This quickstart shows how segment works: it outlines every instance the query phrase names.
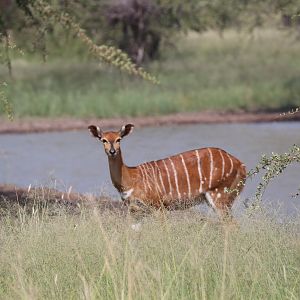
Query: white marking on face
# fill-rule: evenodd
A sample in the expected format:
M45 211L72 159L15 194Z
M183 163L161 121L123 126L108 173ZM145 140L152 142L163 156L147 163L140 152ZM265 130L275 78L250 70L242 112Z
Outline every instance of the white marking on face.
M121 199L124 200L128 199L131 195L134 190L132 187L131 189L126 191L120 192Z
M221 156L222 162L222 176L221 177L223 178L225 170L225 161L221 150L219 148L219 152Z
M98 135L101 136L101 130L99 126L96 127Z
M172 187L170 177L169 171L167 166L165 160L162 160L163 163L166 170L168 181L169 185L169 189L170 191L169 193L172 197Z
M221 193L218 193L217 196L217 198L221 198Z
M207 192L206 191L205 196L210 206L214 209L216 209L216 205L215 205L214 201L209 192Z
M197 159L197 163L198 169L199 178L200 182L199 193L202 193L202 186L204 182L202 179L201 164L199 155L198 150L195 150L196 155Z
M159 167L156 161L154 163L156 168L158 171L160 181L164 194L165 195L166 195L166 191L163 181L161 172Z
M209 185L209 190L211 187L212 182L213 170L213 156L212 152L210 148L208 148L209 153L210 157L210 170Z
M181 197L181 195L179 191L178 183L177 172L175 168L175 166L171 158L169 158L173 171L175 179L176 188L178 196L178 199L182 198Z
M191 193L190 180L188 172L184 159L182 155L180 155L182 162L185 172L187 181L188 189L188 195L189 199L191 197Z

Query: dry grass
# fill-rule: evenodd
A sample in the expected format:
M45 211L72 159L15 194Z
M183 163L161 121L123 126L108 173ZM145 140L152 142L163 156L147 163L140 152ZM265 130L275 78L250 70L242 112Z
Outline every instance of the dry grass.
M245 216L241 218L239 227L230 226L203 218L196 210L179 211L165 214L155 214L143 219L140 231L133 231L131 225L136 221L130 216L96 208L82 206L75 214L67 208L58 210L54 216L48 207L41 210L37 207L29 211L19 207L17 216L2 215L0 222L0 242L2 250L0 256L0 299L173 299L300 299L300 219L280 224L274 219L264 216L249 218Z

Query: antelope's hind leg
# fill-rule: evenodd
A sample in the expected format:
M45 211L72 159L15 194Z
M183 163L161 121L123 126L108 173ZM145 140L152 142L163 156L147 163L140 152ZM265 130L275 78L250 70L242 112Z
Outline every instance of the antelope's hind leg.
M246 176L246 172L243 166L237 173L232 182L228 182L224 183L214 190L206 192L205 196L208 204L216 211L223 220L232 220L231 208L235 199L241 192L244 186Z
M222 197L223 195L222 194L217 192L218 191L207 191L205 194L205 198L208 205L218 214L220 218L224 220L225 219L231 218L230 209L232 207L228 207L224 202L225 199Z

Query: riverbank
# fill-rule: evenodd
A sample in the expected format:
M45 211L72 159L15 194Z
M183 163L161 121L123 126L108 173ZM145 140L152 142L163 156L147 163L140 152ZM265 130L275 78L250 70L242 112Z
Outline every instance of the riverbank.
M45 207L52 211L59 209L64 209L73 214L79 213L84 208L96 208L100 211L125 211L126 209L121 201L113 201L111 198L102 196L97 196L85 193L86 194L71 192L72 191L62 192L52 188L46 187L31 187L25 188L10 184L0 184L0 215L6 214L9 212L10 215L18 212L20 208L30 212L32 208L39 209Z
M196 113L179 113L161 116L141 117L106 118L81 118L77 119L68 117L62 118L29 118L15 119L14 121L10 121L5 118L0 118L0 134L24 133L43 132L82 130L86 130L87 126L91 124L96 124L100 125L104 128L117 128L126 123L131 123L138 127L155 126L160 126L173 124L177 125L192 124L206 124L229 123L250 123L273 122L300 121L300 113L282 115L278 112L230 112L198 112Z

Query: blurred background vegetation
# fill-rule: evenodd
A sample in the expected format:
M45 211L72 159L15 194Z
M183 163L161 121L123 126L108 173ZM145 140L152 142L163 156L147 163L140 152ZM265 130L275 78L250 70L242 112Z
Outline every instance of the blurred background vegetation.
M1 92L12 102L16 117L31 116L72 116L81 117L96 116L100 117L156 115L169 113L208 110L230 111L235 110L286 110L300 105L300 42L300 0L229 0L200 1L158 0L55 0L51 1L29 0L0 0L1 63L0 70L0 81L9 83ZM152 74L157 75L161 85L156 85L128 75L111 66L111 61L103 59L109 64L99 63L91 51L87 51L85 40L78 32L83 29L82 33L98 45L114 46L126 52L135 64L143 67ZM70 17L79 27L75 32L67 21L61 19ZM52 11L64 14L59 19Z

